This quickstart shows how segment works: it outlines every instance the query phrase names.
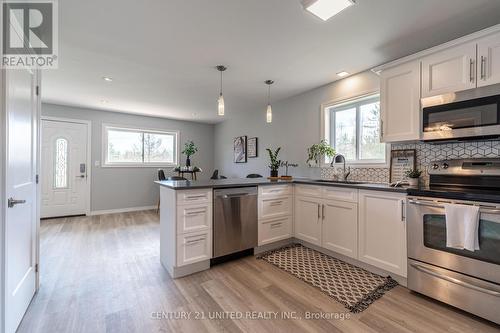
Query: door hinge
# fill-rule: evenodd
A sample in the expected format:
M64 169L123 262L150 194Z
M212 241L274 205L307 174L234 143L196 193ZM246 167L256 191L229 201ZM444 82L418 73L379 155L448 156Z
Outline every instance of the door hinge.
M39 184L39 175L37 174L35 178L36 185L37 184Z
M39 271L39 264L35 264L35 272L38 273Z
M39 86L37 84L36 89L36 95L39 96L40 90Z

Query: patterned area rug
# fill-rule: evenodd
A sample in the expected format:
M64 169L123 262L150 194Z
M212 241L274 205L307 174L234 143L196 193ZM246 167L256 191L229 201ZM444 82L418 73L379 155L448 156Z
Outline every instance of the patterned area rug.
M293 275L313 286L318 288L331 297L342 304L349 310L354 313L358 313L364 310L377 299L383 296L384 293L399 284L389 276L383 277L306 247L299 244L295 244L264 253L258 257Z

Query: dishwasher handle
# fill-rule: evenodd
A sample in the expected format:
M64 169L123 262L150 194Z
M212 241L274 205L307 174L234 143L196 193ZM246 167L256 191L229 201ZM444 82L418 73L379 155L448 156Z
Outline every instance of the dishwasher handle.
M237 197L251 196L255 196L258 194L254 193L237 193L233 194L226 194L221 196L226 199L228 198Z

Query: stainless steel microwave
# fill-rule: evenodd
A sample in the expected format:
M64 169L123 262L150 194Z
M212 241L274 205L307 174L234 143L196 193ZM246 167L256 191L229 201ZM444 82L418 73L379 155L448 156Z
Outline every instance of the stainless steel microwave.
M455 93L430 97L422 99L422 141L462 140L476 138L496 138L500 137L500 85L496 85L488 87L481 88Z

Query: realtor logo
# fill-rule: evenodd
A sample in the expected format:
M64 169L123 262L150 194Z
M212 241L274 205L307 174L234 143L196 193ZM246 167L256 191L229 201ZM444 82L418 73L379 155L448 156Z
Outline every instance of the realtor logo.
M57 21L57 4L55 0L26 1L6 0L2 0L2 58L1 67L6 68L57 68L57 52L58 48Z

